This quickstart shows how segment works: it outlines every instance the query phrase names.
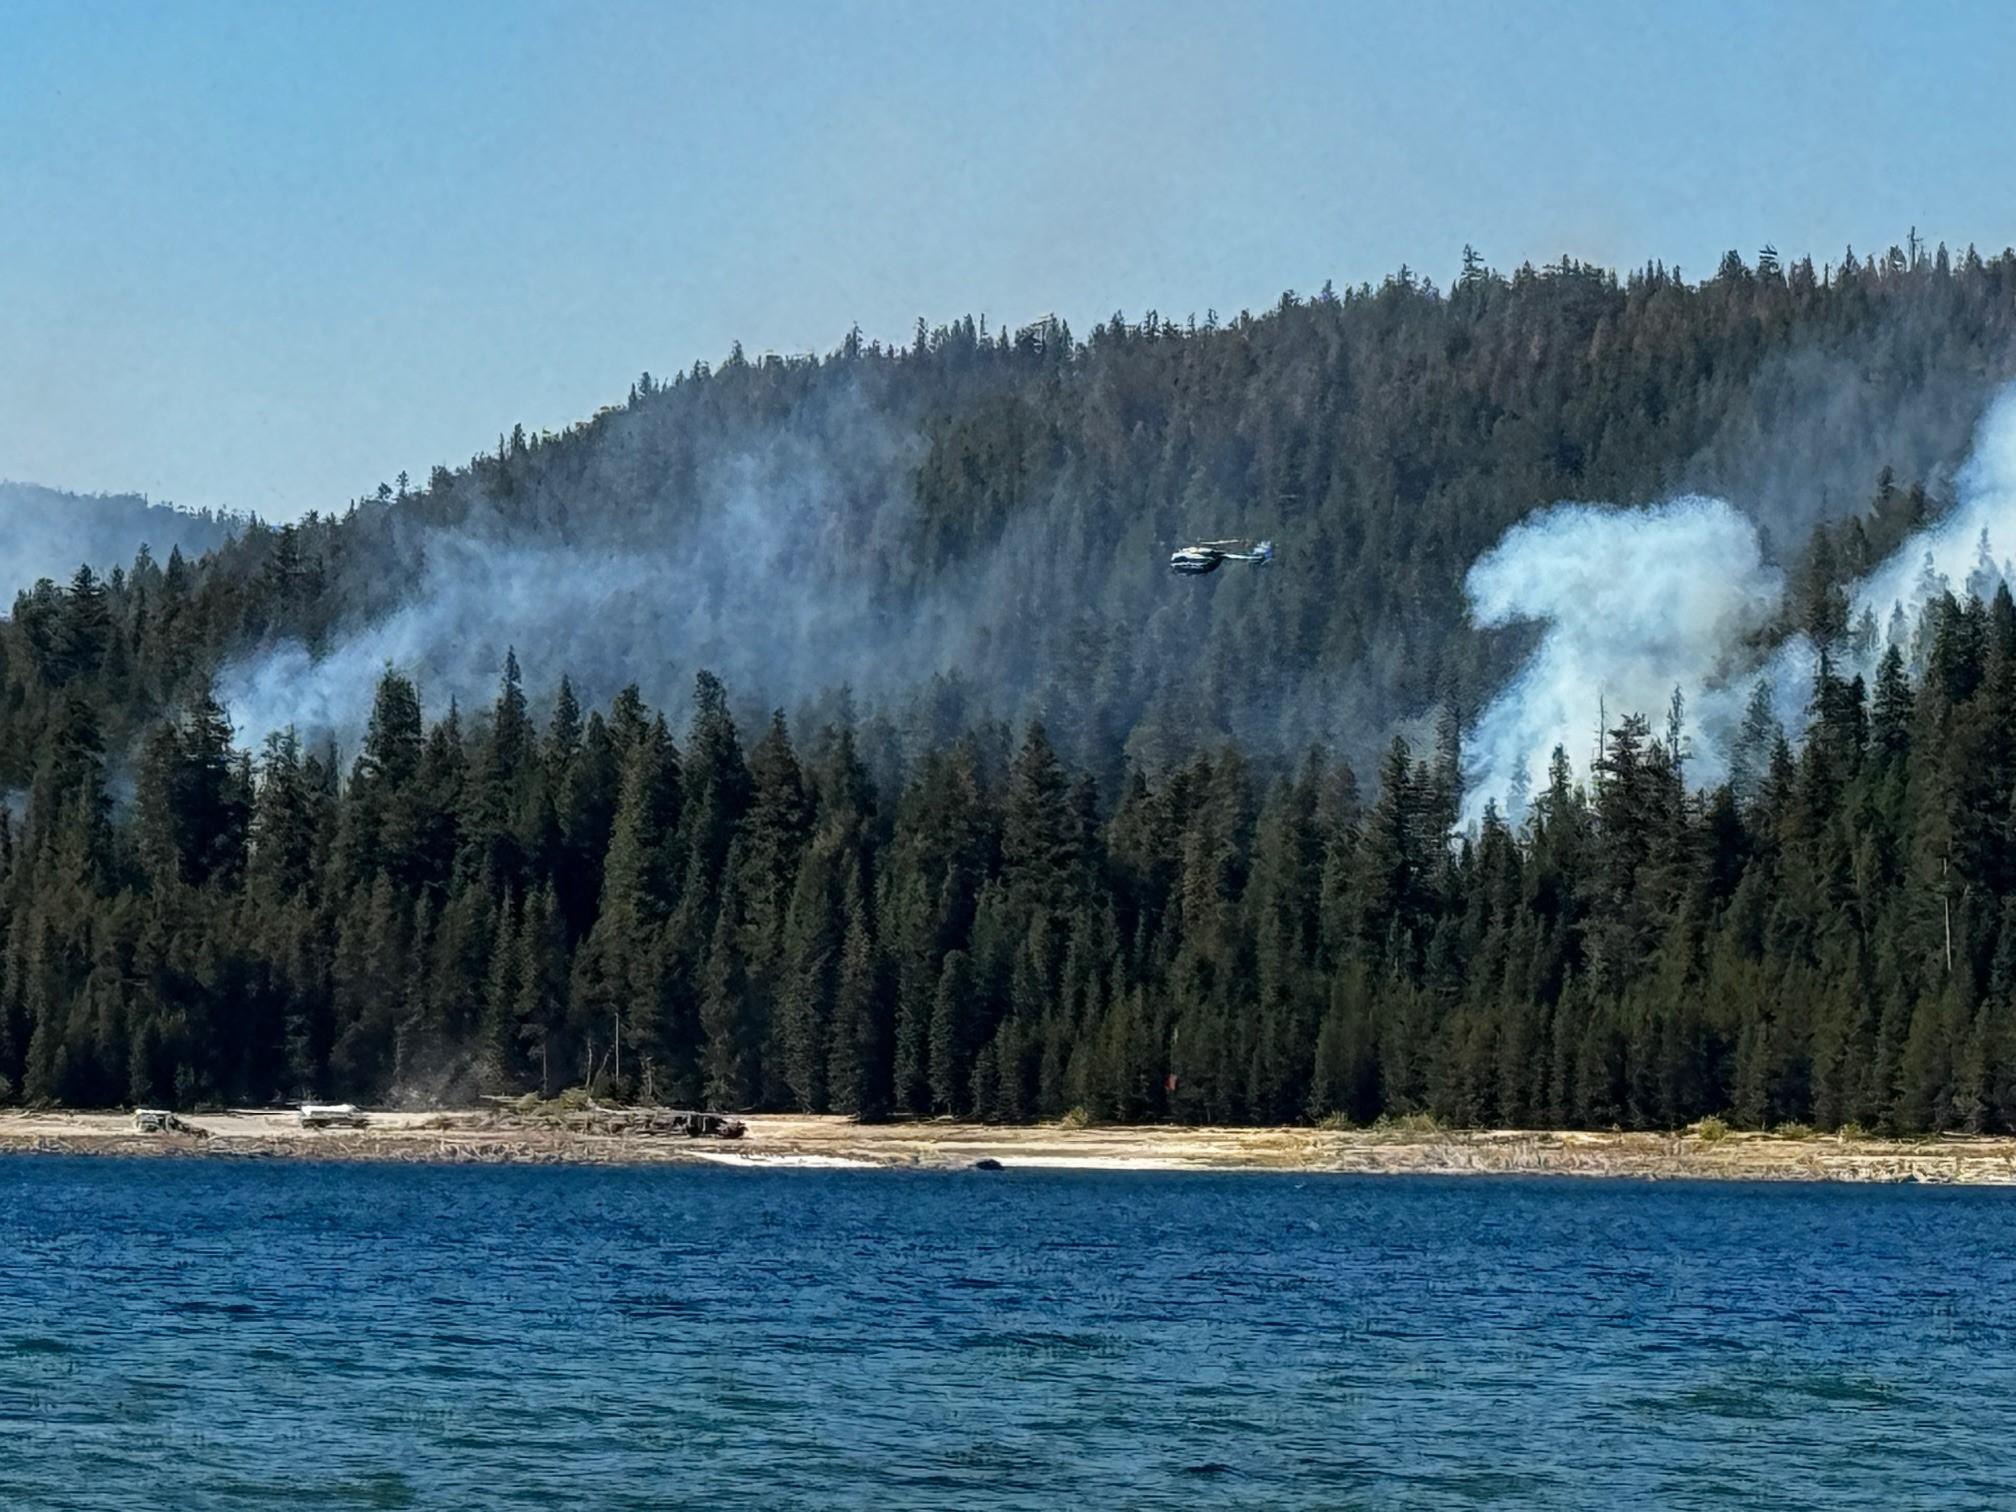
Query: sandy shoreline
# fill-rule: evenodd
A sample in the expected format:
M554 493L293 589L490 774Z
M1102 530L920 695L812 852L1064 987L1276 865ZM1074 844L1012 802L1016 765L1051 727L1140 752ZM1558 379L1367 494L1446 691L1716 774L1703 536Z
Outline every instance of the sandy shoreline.
M685 1161L748 1166L960 1169L985 1159L1012 1167L1114 1170L1258 1170L1379 1174L1522 1174L1659 1179L1825 1180L1987 1185L2016 1184L2016 1138L1952 1136L1911 1141L1730 1133L1718 1140L1671 1134L1381 1129L993 1126L932 1121L862 1126L840 1117L750 1115L746 1137L738 1141L592 1133L561 1129L497 1112L374 1112L364 1130L302 1130L291 1111L241 1110L188 1117L202 1135L138 1134L123 1112L0 1112L0 1152L503 1163L648 1164Z

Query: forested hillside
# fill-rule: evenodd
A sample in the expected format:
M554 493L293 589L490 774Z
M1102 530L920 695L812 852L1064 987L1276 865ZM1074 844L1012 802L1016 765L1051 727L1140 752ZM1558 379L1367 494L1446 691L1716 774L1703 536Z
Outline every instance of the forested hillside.
M679 713L696 668L715 670L752 721L776 705L822 723L843 684L862 715L946 739L978 716L1044 720L1061 754L1113 791L1128 761L1156 770L1210 740L1290 759L1313 742L1368 766L1397 720L1422 720L1445 698L1472 709L1500 685L1525 643L1468 629L1459 592L1465 570L1514 520L1560 498L1642 503L1687 487L1724 495L1763 522L1782 556L1797 559L1814 522L1870 510L1884 468L1937 494L1994 384L2015 371L2016 259L1896 253L1826 270L1736 259L1700 285L1653 266L1625 277L1570 262L1501 278L1474 261L1446 291L1404 271L1378 288L1292 299L1258 318L1109 321L1078 342L1054 323L988 337L964 320L890 349L851 338L825 360L743 359L639 382L631 400L556 436L511 429L493 454L284 529L257 528L172 583L145 570L109 587L119 666L137 670L95 700L119 754L214 675L249 743L292 722L307 741L329 727L352 750L388 658L438 700L486 701L511 645L534 695L548 697L562 671L594 703L630 684ZM1268 572L1171 582L1166 553L1187 537L1271 535L1280 555ZM0 729L0 788L26 786L50 679L13 672L27 718ZM878 777L894 778L879 735L868 740Z
M1921 631L1872 684L1821 676L1810 731L1794 744L1759 717L1733 789L1689 790L1685 736L1616 709L1597 765L1564 757L1515 830L1493 818L1453 847L1462 715L1498 686L1522 645L1464 624L1462 574L1513 520L1559 497L1643 502L1685 486L1726 490L1799 566L1788 618L1827 638L1831 596L1934 512L1989 386L2009 372L2016 261L1940 252L1815 269L1732 258L1706 283L1564 265L1499 278L1473 259L1447 292L1411 276L1226 322L1111 321L1080 344L1054 323L992 339L965 321L893 350L851 340L829 359L698 366L559 436L507 435L493 456L281 530L256 526L199 560L145 558L23 594L0 631L0 785L22 795L0 829L0 1076L10 1099L98 1103L322 1094L414 1100L580 1083L713 1106L1231 1120L1430 1111L1454 1121L1664 1126L1716 1111L1750 1122L2005 1127L2016 1117L2015 608L1935 598ZM1167 546L1229 529L1275 537L1281 557L1262 573L1172 581ZM1422 760L1388 738L1439 722Z

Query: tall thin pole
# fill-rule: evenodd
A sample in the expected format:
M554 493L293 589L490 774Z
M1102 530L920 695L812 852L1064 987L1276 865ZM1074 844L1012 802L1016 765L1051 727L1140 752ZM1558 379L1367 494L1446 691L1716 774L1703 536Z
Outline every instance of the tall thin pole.
M1946 882L1951 850L1947 856L1942 858L1942 882L1941 887L1945 926L1945 960L1947 975L1951 973L1952 961L1951 901Z

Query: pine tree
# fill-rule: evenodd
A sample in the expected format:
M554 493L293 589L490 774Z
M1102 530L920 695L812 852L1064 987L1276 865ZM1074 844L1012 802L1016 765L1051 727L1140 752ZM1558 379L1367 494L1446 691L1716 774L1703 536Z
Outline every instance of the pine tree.
M521 1038L521 1054L528 1082L534 1079L542 1097L554 1093L555 1052L564 1049L569 1004L565 925L551 886L534 889L525 902L515 942L517 958L511 971L518 997L511 1018Z
M878 983L878 963L864 908L857 902L849 917L835 986L832 1019L832 1045L829 1055L832 1105L835 1111L851 1113L865 1123L886 1118L890 1107L891 1058L885 996Z
M683 850L712 877L721 874L735 830L750 802L751 780L721 683L704 670L696 678L693 721L682 763L683 789L681 804Z
M496 701L492 706L487 734L479 741L475 758L460 796L458 874L497 896L519 883L526 862L527 838L523 832L540 775L535 763L535 738L522 685L522 674L513 650L507 648Z
M841 925L834 895L831 857L820 851L808 854L800 870L787 920L779 1002L781 1078L800 1112L825 1112L829 1105L828 1059L832 1033L835 981L841 946Z
M638 736L625 759L621 792L602 873L604 886L594 925L575 956L569 993L572 1044L580 1048L598 1039L608 1052L613 1072L626 1032L634 1041L650 1033L661 1007L662 931L671 908L671 819L676 810L677 770L669 739L660 727Z
M928 1057L932 1111L941 1114L957 1114L971 1107L970 1092L977 1078L970 1061L970 1031L967 1013L970 984L968 956L962 951L953 950L945 958L934 993Z
M748 978L743 959L744 922L739 893L732 885L724 896L709 946L699 1008L700 1025L706 1043L703 1054L704 1094L708 1108L739 1109L750 1107L760 1086L754 1059L759 1036L749 1015Z
M517 1090L524 1082L522 1059L525 1037L518 1015L524 1000L519 975L526 961L519 939L521 924L509 900L500 905L491 938L489 970L485 986L482 1031L482 1057L476 1079L488 1092L499 1093Z
M266 738L250 823L250 881L254 890L270 905L306 895L314 873L317 843L313 801L302 767L298 741L291 727Z
M1019 921L1040 913L1051 916L1069 912L1078 901L1081 859L1080 839L1067 802L1069 782L1040 725L1031 725L1010 774L1002 831L1002 873L1008 889L1008 904Z

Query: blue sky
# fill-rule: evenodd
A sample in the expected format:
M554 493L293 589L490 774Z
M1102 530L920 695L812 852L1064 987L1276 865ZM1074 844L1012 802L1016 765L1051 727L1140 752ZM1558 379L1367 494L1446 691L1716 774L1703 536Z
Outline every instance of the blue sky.
M1707 271L1725 247L1832 258L1921 235L1998 249L2016 238L2016 28L1996 6L1460 4L879 4L349 3L341 5L0 0L0 477L288 514L337 506L399 472L464 461L515 422L559 427L623 395L631 378L747 350L831 350L853 322L884 338L969 312L1016 324L1054 310L1080 329L1104 315L1261 308L1287 290L1378 279L1404 261L1446 283L1467 240L1500 267L1559 255Z

